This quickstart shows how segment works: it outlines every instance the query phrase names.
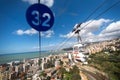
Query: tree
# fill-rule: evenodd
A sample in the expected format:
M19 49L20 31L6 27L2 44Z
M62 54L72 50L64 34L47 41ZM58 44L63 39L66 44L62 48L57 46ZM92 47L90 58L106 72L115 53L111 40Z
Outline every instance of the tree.
M108 75L110 79L111 80L119 80L120 78L120 51L114 51L111 53L106 54L103 52L97 53L93 55L89 56L92 58L89 60L89 64L92 65L94 66L92 67L94 67L108 74Z

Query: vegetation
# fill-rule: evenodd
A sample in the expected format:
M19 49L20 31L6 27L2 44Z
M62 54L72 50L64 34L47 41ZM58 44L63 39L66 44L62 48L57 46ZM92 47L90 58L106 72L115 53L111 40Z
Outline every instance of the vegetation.
M79 70L77 66L73 66L72 70L71 68L70 71L66 71L66 69L62 67L60 69L58 73L59 75L63 76L62 79L63 80L81 80L81 78L79 74Z
M94 67L107 73L110 79L111 80L119 80L120 78L120 51L113 51L109 52L101 52L94 54L90 55L90 60L88 62L90 63L88 64Z

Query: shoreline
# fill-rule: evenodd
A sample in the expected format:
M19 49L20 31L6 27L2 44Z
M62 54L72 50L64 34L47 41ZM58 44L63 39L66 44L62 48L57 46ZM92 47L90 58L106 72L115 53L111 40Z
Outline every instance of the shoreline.
M8 54L4 54L0 55L0 65L5 64L16 61L23 61L24 59L27 60L38 58L39 58L39 52L26 52L22 53L18 53ZM53 55L57 55L61 53L65 53L61 51L55 52L44 51L41 53L41 57L46 57L52 54Z

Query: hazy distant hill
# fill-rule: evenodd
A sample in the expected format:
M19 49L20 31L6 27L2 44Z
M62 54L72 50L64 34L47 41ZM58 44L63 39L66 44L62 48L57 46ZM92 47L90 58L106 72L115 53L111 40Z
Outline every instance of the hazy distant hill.
M74 49L71 47L67 48L63 48L62 50L66 51L70 51Z

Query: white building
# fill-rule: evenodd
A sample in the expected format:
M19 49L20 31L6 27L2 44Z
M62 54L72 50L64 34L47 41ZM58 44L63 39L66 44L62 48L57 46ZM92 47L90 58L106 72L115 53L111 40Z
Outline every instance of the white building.
M32 80L41 80L38 74L36 74L32 76Z

